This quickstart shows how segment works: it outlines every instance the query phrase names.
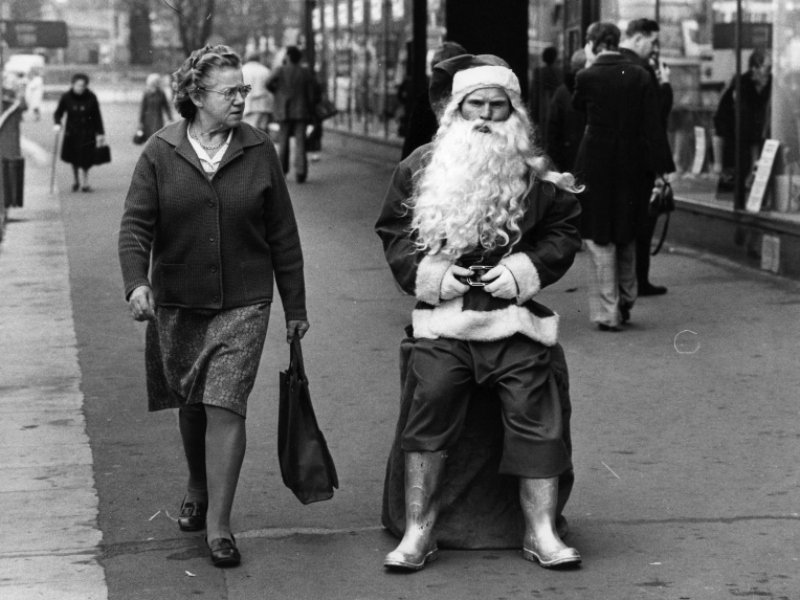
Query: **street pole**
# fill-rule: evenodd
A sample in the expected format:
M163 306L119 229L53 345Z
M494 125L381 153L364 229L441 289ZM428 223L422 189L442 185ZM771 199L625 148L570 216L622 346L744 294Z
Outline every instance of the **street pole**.
M305 27L306 47L305 52L309 68L313 73L315 70L315 37L313 27L313 12L316 6L316 0L306 0L305 21Z
M745 203L744 192L744 178L742 172L744 165L742 158L742 131L741 72L742 64L741 55L742 33L742 0L736 0L735 47L736 74L735 79L735 136L734 140L735 154L734 210L743 210Z
M412 100L427 90L426 69L427 39L427 0L413 0L412 27L411 77L411 84Z

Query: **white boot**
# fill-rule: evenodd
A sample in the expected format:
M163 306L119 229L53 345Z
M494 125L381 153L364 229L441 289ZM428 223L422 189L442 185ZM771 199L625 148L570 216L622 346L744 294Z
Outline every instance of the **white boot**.
M577 550L566 546L560 538L555 528L556 511L558 496L558 477L546 479L538 479L520 478L520 498L526 525L523 546L523 557L527 560L537 562L543 567L547 568L565 566L575 566L581 563L581 558Z
M383 566L416 571L423 569L427 563L438 558L438 548L433 533L434 526L439 510L439 494L446 461L446 452L407 452L405 456L406 464L405 494L406 516L406 526L403 538L397 548L386 556Z

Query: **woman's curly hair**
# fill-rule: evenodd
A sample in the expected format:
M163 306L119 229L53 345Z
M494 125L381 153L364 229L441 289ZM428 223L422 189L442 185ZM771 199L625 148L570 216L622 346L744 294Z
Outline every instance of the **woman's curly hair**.
M224 45L207 45L202 48L194 51L173 74L174 103L177 111L184 118L191 119L195 116L197 109L189 96L205 83L211 73L215 70L228 68L239 69L242 65L241 57L231 47Z

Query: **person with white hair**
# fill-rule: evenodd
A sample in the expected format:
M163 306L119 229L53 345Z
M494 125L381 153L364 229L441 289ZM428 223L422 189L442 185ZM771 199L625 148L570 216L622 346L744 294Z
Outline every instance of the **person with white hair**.
M161 76L157 73L152 73L146 77L146 85L140 106L139 129L143 143L145 141L165 126L165 116L168 121L172 121L172 113L169 102L164 92L161 87Z
M555 527L563 503L558 498L558 477L572 469L569 435L569 411L564 411L557 381L563 358L558 345L558 315L533 299L542 288L560 279L570 267L581 244L577 226L581 208L573 193L579 191L572 176L551 171L546 158L533 141L533 129L521 99L518 78L503 60L493 55L461 55L435 65L430 87L431 105L440 113L440 126L432 143L419 148L397 166L376 226L388 262L400 287L418 299L412 317L415 342L413 369L418 382L401 439L406 460L405 533L398 547L385 558L384 566L417 572L439 555L435 532L448 450L458 441L471 392L478 386L490 387L501 401L505 434L500 473L518 477L525 530L522 535L523 557L547 567L575 566L582 560L576 550L565 545Z

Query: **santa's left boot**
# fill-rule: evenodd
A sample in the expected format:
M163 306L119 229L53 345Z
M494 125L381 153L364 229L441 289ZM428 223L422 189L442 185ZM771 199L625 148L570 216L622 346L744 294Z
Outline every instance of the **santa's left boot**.
M576 549L568 547L560 538L555 527L558 496L558 477L545 479L520 478L520 498L526 525L523 546L523 557L527 560L537 562L544 568L575 566L581 563L581 557Z

